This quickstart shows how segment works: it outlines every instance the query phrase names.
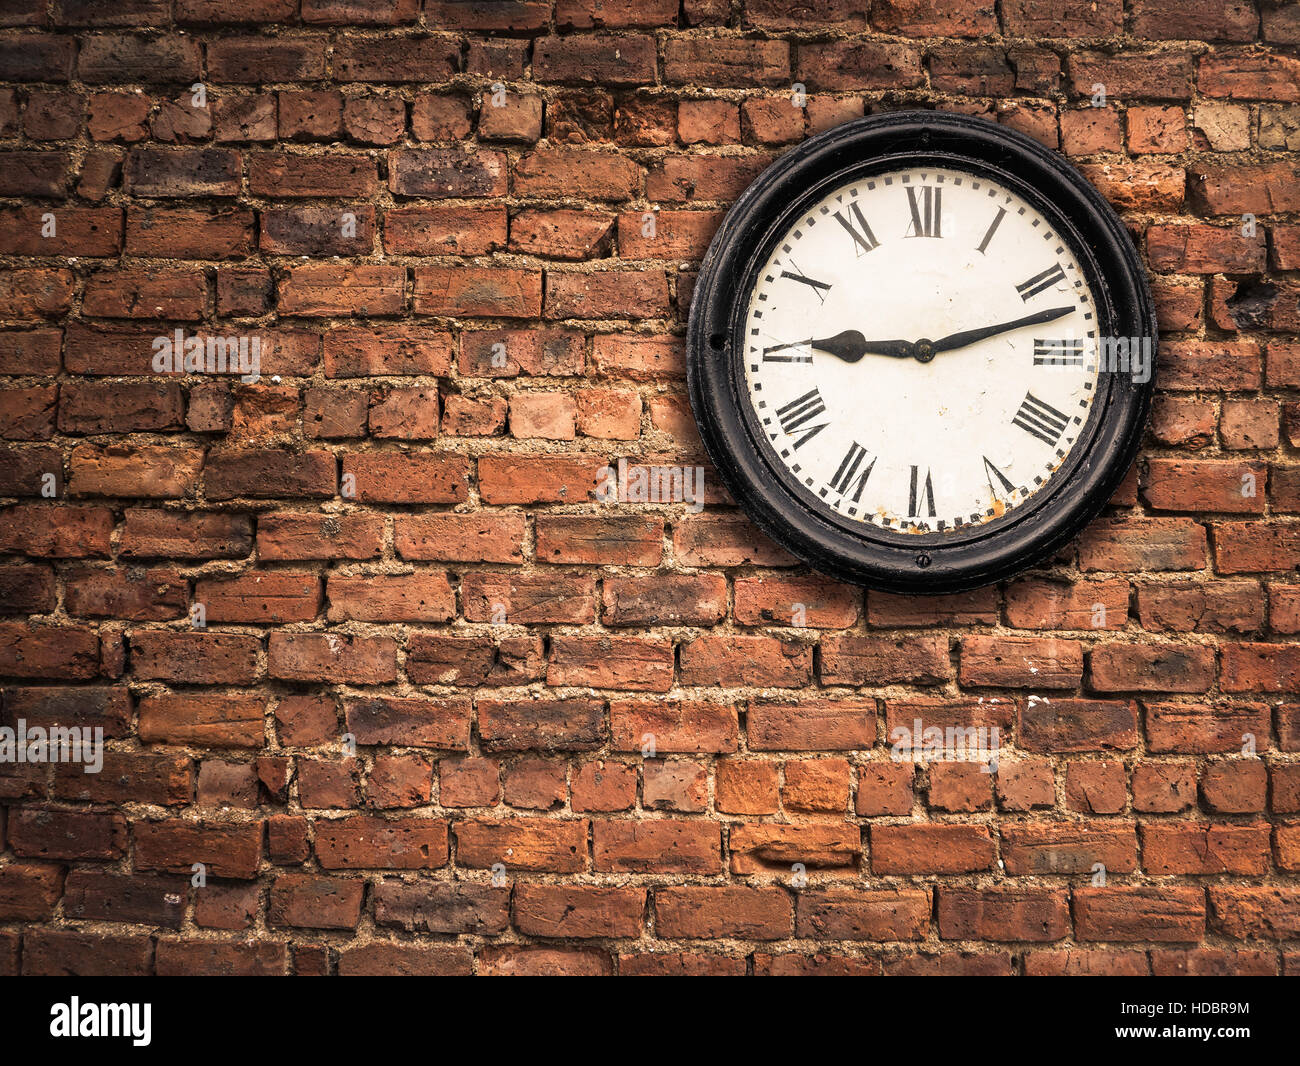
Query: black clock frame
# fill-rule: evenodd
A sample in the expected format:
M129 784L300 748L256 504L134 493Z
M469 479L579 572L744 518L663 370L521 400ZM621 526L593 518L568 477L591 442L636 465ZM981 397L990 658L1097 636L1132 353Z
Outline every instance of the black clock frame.
M906 111L855 120L810 139L765 170L732 206L709 247L693 293L687 338L687 381L693 412L711 461L734 498L773 540L817 570L838 579L896 593L942 594L968 590L998 581L1052 556L1104 508L1132 464L1143 434L1154 388L1157 330L1153 303L1140 259L1121 221L1095 188L1066 161L1027 136L984 120L946 112ZM924 165L954 167L996 180L1031 204L1069 245L1093 290L1097 337L1150 338L1152 374L1146 383L1103 367L1089 418L1059 471L1032 498L999 518L955 534L891 531L832 513L786 471L766 442L744 388L744 323L748 291L775 243L799 215L835 187L878 172Z

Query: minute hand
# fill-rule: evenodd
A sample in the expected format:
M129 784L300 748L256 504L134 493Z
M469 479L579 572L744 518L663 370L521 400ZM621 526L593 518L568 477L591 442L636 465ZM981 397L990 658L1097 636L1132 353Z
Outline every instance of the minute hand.
M1075 306L1047 309L1012 321L955 333L946 336L932 342L931 347L934 352L948 351L965 346L990 337L1031 325L1046 323L1063 317L1075 311Z

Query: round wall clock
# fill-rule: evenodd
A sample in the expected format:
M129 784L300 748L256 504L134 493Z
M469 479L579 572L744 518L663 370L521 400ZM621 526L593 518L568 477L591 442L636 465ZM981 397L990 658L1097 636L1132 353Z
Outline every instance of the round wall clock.
M858 120L814 137L765 170L732 207L708 250L693 297L688 334L688 385L697 423L713 463L736 501L779 544L826 575L893 592L947 593L991 583L1053 555L1105 505L1134 460L1152 394L1156 330L1153 306L1139 258L1120 221L1095 189L1063 159L1027 137L983 120L947 113L903 112Z

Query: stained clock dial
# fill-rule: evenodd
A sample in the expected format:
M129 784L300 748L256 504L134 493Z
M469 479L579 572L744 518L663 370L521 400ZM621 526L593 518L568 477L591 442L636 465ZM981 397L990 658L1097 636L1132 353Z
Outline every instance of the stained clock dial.
M745 321L744 386L764 438L790 477L814 503L849 519L897 531L951 535L998 519L1046 489L1080 437L1097 391L1099 371L1093 292L1071 249L1035 209L1001 184L959 170L924 167L883 173L844 184L802 212L778 238L749 295Z

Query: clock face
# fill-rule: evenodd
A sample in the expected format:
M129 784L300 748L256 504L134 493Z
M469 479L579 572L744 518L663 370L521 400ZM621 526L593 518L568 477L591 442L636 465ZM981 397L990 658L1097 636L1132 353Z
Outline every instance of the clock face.
M748 294L744 323L744 391L776 461L816 507L884 529L948 537L999 519L1047 488L1080 438L1098 392L1099 365L1094 293L1067 240L1031 204L997 181L958 169L922 165L879 172L836 186L781 229Z
M1053 556L1102 510L1133 465L1154 391L1156 322L1143 267L1126 228L1095 188L1061 156L1013 130L971 116L915 111L874 115L827 130L780 157L744 191L716 232L693 289L687 338L687 385L701 438L732 499L778 544L823 573L892 593L951 593L990 584Z

